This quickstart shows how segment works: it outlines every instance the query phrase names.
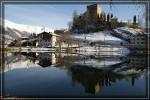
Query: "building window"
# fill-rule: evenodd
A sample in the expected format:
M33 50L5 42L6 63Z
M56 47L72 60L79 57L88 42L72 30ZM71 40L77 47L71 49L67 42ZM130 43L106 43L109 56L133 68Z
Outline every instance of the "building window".
M141 44L144 44L144 42L141 42Z

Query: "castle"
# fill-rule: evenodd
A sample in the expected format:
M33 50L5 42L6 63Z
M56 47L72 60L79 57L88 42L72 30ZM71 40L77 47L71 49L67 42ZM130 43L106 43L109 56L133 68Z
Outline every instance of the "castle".
M92 5L88 5L87 8L86 12L83 12L85 13L79 15L75 14L74 14L72 26L71 30L74 32L82 33L86 33L99 31L110 28L111 26L111 28L115 28L117 24L117 18L115 17L113 17L112 13L111 15L109 14L106 15L101 9L100 5L98 4L94 4Z

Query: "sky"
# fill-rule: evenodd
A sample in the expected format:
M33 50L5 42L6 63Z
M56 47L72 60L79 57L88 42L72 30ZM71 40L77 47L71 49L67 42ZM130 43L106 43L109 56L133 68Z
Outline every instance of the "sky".
M4 7L4 18L10 21L21 24L24 24L38 26L47 27L53 29L57 29L68 28L68 23L72 21L74 11L77 11L78 14L81 14L85 12L86 10L86 6L90 4L5 4ZM132 20L134 15L139 15L139 17L142 17L144 12L145 12L145 5L141 4L127 4L112 5L112 9L110 9L110 5L106 4L101 4L100 6L103 12L107 13L112 12L114 16L116 16L118 19L119 20L125 21Z

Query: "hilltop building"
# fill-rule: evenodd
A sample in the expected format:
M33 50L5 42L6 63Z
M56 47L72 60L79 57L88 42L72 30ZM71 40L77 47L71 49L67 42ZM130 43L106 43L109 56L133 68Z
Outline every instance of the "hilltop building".
M118 18L114 17L113 16L111 13L111 17L108 13L107 16L106 16L105 12L103 12L100 5L98 4L94 4L92 5L88 5L87 8L86 12L83 12L85 13L79 15L75 14L73 18L73 21L71 31L73 31L75 33L86 33L99 31L103 30L107 28L110 28L112 25L112 28L115 28L117 25L117 19ZM108 17L107 19L105 18ZM111 22L112 20L112 24Z

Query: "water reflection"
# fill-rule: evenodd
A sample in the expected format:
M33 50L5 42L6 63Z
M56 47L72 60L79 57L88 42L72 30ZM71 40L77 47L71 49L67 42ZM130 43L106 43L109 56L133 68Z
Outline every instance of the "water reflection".
M114 71L106 70L99 70L92 68L84 67L86 68L78 68L72 67L71 72L70 70L72 78L72 79L74 83L78 83L82 84L83 87L84 85L85 91L86 93L90 93L94 94L100 92L101 87L105 86L108 87L110 86L119 80L121 80L125 78L129 78L127 79L131 80L131 84L134 85L135 81L135 79L139 77L140 75L140 73L133 75L123 75L112 72Z
M113 95L117 96L124 95L131 95L135 96L139 95L144 96L146 95L146 83L145 85L146 79L141 77L145 77L146 70L148 65L147 64L148 60L146 56L121 55L104 55L106 54L100 55L96 54L94 55L72 54L62 53L40 52L23 52L19 53L15 52L13 53L8 53L4 55L6 55L5 68L4 70L6 75L5 76L5 82L7 82L5 87L6 91L5 90L6 96L33 96L37 95L39 94L33 90L37 90L32 86L30 92L27 93L23 91L25 91L24 89L17 91L22 84L26 88L28 84L21 83L21 82L17 83L18 85L15 84L13 85L9 83L11 79L8 77L13 77L9 75L9 73L13 73L14 77L17 75L14 71L18 72L17 68L18 69L23 69L19 71L21 72L23 76L21 76L21 74L15 78L15 81L18 81L17 77L21 78L21 77L28 83L29 80L35 82L35 87L39 85L40 82L41 84L40 91L46 91L42 93L39 95L46 96L57 95L61 96L66 95L75 95L79 96L81 95L85 95L89 96L89 95L93 94L101 96ZM40 77L44 78L44 80L48 80L46 82L52 85L52 87L50 86L47 91L45 88L45 85L42 85L42 80L40 80L41 82L40 81L33 78L32 74L29 74L31 79L27 79L23 77L28 73L24 73L23 72L24 70L27 71L23 68L28 68L28 71L32 68L38 68L38 70L43 70L40 68L43 68L48 71L42 73L37 71L35 75L40 75ZM116 89L117 88L123 88L124 92L123 93L119 92L123 90L120 90L114 89L114 85ZM47 76L51 73L49 72L53 73L53 77L51 76L52 80ZM61 84L67 84L66 88L65 90L63 85ZM64 73L61 76L57 77L60 73ZM136 90L140 90L142 92L137 93ZM58 73L54 68L58 69L59 71ZM137 86L142 84L142 87L137 87ZM130 83L132 87L128 86ZM43 75L45 75L46 73L46 77L42 76ZM34 91L34 94L30 93ZM111 91L116 91L117 93L113 92ZM54 83L54 80L58 80L56 81ZM58 87L63 89L58 89ZM69 82L67 81L71 81L71 83ZM27 94L25 95L23 94L25 93ZM64 83L67 82L69 83Z

